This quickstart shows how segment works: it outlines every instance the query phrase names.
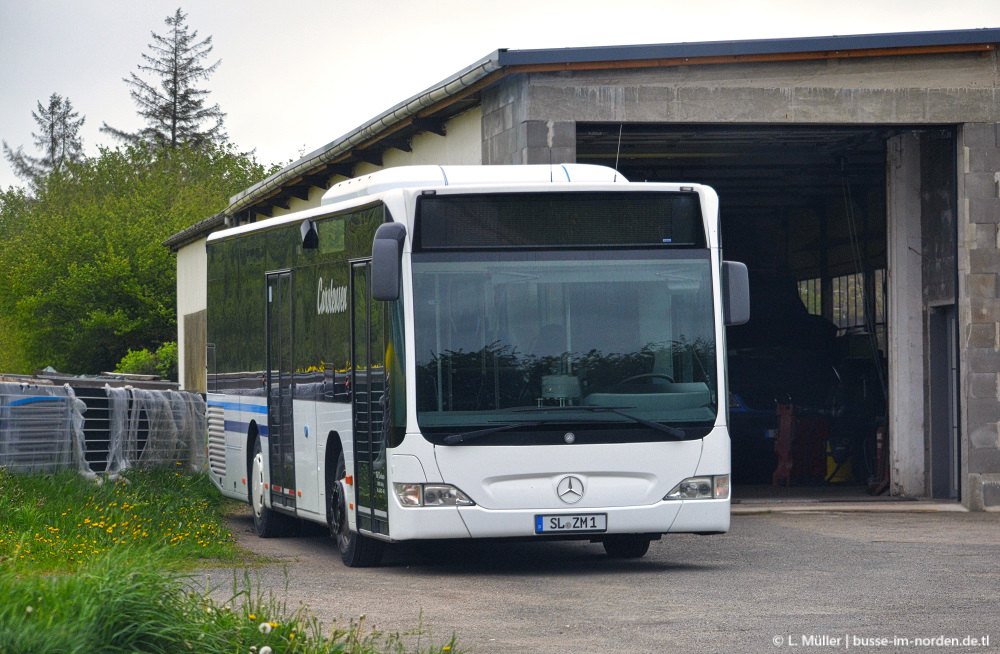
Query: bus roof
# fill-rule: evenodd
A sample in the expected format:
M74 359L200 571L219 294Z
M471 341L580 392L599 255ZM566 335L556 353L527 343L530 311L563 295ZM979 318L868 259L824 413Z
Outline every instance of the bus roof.
M321 202L323 206L384 192L392 189L470 185L533 183L628 182L625 177L612 168L587 164L554 164L550 165L479 165L450 166L430 165L403 166L384 169L373 173L337 183L324 194Z
M392 167L338 183L325 193L319 206L213 232L206 237L209 244L245 234L327 215L333 210L332 205L344 203L348 206L359 206L366 203L366 198L374 198L387 192L400 189L435 189L443 187L538 186L553 184L617 184L628 185L630 181L611 167L588 164L537 165L458 165L454 166L422 165Z

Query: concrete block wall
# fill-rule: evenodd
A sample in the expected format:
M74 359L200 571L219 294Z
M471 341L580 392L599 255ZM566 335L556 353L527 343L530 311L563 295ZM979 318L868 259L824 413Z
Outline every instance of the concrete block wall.
M959 159L958 184L959 208L959 314L961 374L961 398L963 503L971 509L1000 508L1000 297L998 279L1000 272L1000 133L1000 123L970 123L962 126L959 133Z
M515 164L524 163L520 160L521 152L526 144L526 132L522 129L525 118L525 109L523 76L515 74L483 92L482 101L482 164Z
M529 120L528 87L524 82L524 76L515 75L483 93L482 105L482 163L487 164L555 164L576 162L576 121L542 120Z

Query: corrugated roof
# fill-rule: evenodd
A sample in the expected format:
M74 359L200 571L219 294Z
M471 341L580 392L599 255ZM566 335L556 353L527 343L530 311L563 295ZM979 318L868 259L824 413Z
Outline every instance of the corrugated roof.
M985 28L981 29L812 37L641 45L608 46L550 49L499 50L499 65L504 66L529 66L542 64L688 58L736 57L769 54L788 54L814 52L830 52L850 50L877 50L903 48L920 48L1000 42L1000 29Z

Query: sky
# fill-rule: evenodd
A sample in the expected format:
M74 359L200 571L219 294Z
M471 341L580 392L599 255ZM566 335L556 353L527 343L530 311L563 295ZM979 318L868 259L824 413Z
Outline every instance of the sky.
M222 59L215 74L199 86L210 91L209 102L221 105L229 138L243 151L254 150L260 162L284 164L329 143L391 107L499 49L553 48L780 38L1000 27L999 0L682 0L285 0L199 0L180 5L190 29L214 40L210 62ZM178 9L178 0L0 0L0 139L37 157L31 133L39 130L30 113L54 92L68 98L86 121L81 131L87 155L116 142L98 130L103 123L128 132L143 126L124 80L133 70L149 82L158 81L136 69L151 40L150 33L167 34L164 19ZM0 163L0 188L22 184L4 158Z

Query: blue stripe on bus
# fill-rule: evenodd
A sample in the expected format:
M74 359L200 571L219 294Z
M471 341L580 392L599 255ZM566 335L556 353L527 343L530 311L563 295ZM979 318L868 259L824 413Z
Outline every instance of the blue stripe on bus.
M224 428L226 432L232 432L242 434L246 434L249 432L250 424L246 422L226 420L224 423ZM268 437L268 428L266 424L258 424L257 426L258 434L263 437Z
M233 411L243 411L262 414L267 414L267 409L266 405L258 405L236 402L229 402L210 400L206 402L208 406L212 406L221 407L226 410Z
M37 397L30 397L14 401L10 403L10 406L15 406L38 402L59 402L67 399L66 397L44 396L39 396Z

